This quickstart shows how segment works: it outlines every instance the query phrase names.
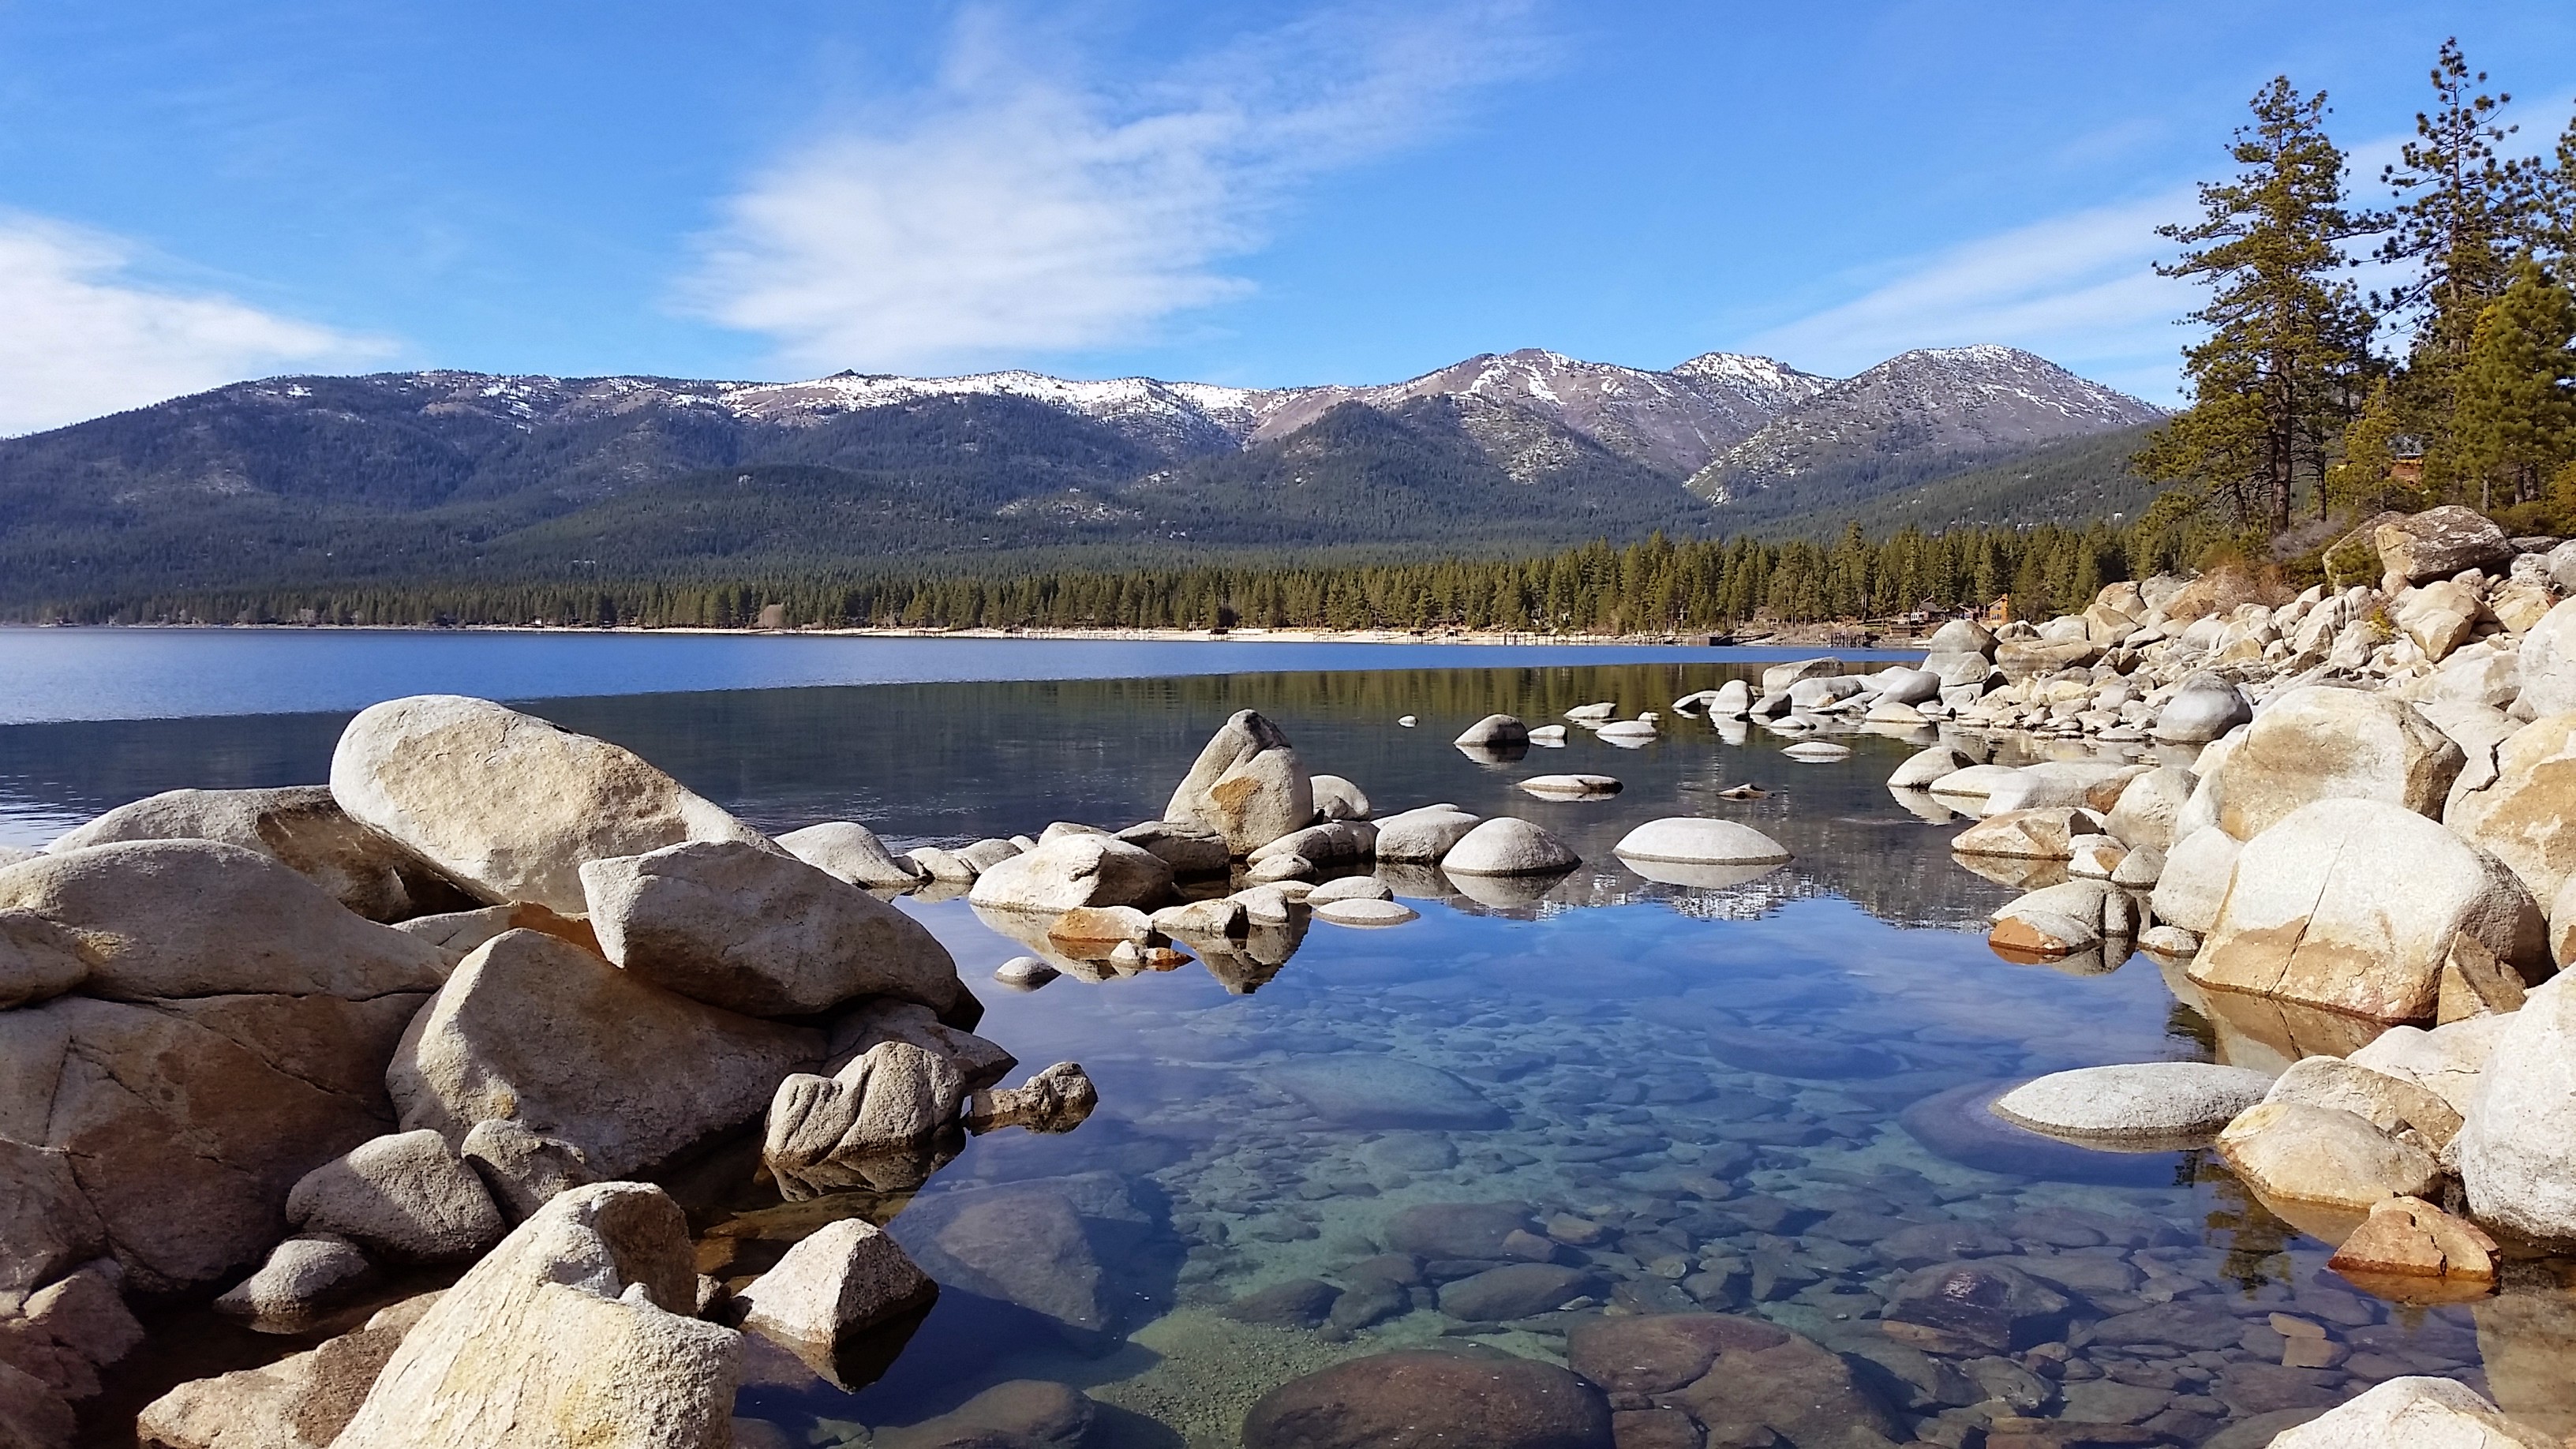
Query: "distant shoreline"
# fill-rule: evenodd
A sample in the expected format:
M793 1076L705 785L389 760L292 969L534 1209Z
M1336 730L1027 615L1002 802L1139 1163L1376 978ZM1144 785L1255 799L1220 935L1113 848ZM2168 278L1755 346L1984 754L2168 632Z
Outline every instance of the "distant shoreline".
M657 635L978 640L1429 645L1720 648L1823 648L1920 649L1924 636L1884 634L1867 646L1832 643L1833 635L1849 631L1823 625L1796 626L1715 645L1708 634L1548 634L1525 631L1452 631L1280 629L1017 628L940 629L887 626L776 628L727 628L711 626L471 625L362 625L279 623L4 624L2 630L298 632L440 634Z

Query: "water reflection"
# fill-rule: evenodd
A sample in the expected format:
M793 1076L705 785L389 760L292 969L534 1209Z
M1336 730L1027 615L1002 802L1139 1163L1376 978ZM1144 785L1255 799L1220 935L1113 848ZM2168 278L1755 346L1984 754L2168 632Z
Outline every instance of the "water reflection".
M1945 848L1967 819L1883 788L1914 740L1841 733L1849 759L1801 764L1778 753L1797 738L1673 718L1643 749L1618 750L1582 730L1535 762L1466 759L1447 739L1497 710L1539 723L1600 699L1630 717L1727 677L1704 665L811 689L557 702L539 712L628 745L767 828L856 818L903 846L1150 818L1217 722L1246 706L1279 720L1309 767L1354 779L1385 813L1436 800L1536 820L1584 857L1562 878L1450 878L1428 866L1377 872L1423 918L1392 930L1344 930L1308 916L1182 946L1197 967L1128 971L1050 937L1044 919L977 910L944 887L902 901L952 949L989 1007L981 1032L1029 1062L1080 1061L1100 1088L1099 1111L1069 1136L993 1133L795 1200L760 1171L756 1133L670 1174L700 1235L700 1271L740 1284L820 1225L851 1215L886 1225L943 1286L925 1313L824 1364L755 1342L741 1402L746 1443L838 1444L1001 1402L975 1396L1033 1379L1079 1388L1100 1406L1089 1444L1226 1444L1260 1392L1335 1359L1395 1346L1476 1344L1561 1359L1569 1326L1603 1310L1756 1313L1847 1356L1910 1433L1959 1444L2000 1411L2120 1423L2184 1444L2317 1408L2402 1372L2464 1376L2543 1425L2575 1426L2576 1293L2548 1273L2517 1266L2503 1297L2471 1305L2387 1303L2324 1271L2330 1247L2256 1202L2202 1152L2095 1153L2006 1130L1982 1105L2011 1082L2064 1067L2168 1057L2266 1064L2354 1045L2335 1023L2201 994L2176 972L2105 958L2081 975L1999 962L1982 941L1986 913L2049 874L2037 865L1982 878ZM320 779L339 717L297 717L0 729L0 808L19 822L76 818L162 788ZM1915 1274L1958 1261L2011 1269L2070 1299L2077 1333L2028 1361L1941 1352L1890 1334ZM1737 818L1788 845L1791 863L1750 879L1649 879L1610 851L1635 824L1670 813ZM1542 771L1616 775L1625 788L1611 801L1533 800L1516 783ZM1525 1301L1478 1277L1504 1262L1545 1262L1570 1275ZM983 982L1003 960L1034 953L1063 974L1033 992ZM1523 1238L1424 1251L1432 1228L1464 1235L1499 1210Z

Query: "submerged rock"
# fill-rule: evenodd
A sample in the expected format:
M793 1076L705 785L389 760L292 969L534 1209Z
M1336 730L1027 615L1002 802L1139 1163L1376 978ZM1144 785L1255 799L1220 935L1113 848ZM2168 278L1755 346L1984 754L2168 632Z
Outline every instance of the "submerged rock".
M1299 1098L1329 1123L1353 1127L1443 1127L1460 1130L1480 1130L1507 1126L1508 1115L1459 1078L1439 1069L1388 1055L1331 1054L1295 1060L1264 1069L1263 1079Z
M1848 1362L1814 1341L1757 1318L1692 1313L1586 1318L1569 1333L1566 1354L1575 1371L1602 1388L1621 1409L1619 1443L1631 1443L1631 1425L1660 1412L1672 1437L1646 1440L1648 1444L1768 1445L1782 1443L1831 1449L1886 1449L1900 1431L1885 1405L1859 1380Z
M962 1121L968 1131L980 1134L1012 1126L1039 1133L1062 1133L1078 1127L1098 1105L1097 1090L1078 1063L1060 1062L1032 1076L1018 1088L997 1088L973 1093L966 1104Z
M1482 1449L1612 1449L1611 1414L1599 1393L1577 1375L1550 1364L1502 1356L1473 1356L1426 1350L1402 1350L1350 1360L1288 1382L1264 1395L1247 1413L1242 1428L1243 1449L1378 1449L1382 1446L1430 1442L1423 1427L1437 1424L1440 1437Z
M363 1326L265 1366L182 1383L143 1409L134 1427L143 1443L174 1449L327 1449L357 1410L394 1351L441 1295L429 1292L376 1312Z
M565 913L585 909L578 869L585 861L644 853L689 840L733 840L773 848L758 833L627 750L485 700L449 695L421 695L373 705L351 720L334 750L331 793L348 814L426 857L491 900L531 900Z

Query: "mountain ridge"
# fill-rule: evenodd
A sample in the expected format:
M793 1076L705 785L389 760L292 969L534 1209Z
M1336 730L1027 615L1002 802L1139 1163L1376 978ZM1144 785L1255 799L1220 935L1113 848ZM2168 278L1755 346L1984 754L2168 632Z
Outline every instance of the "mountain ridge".
M1478 355L1394 384L1263 389L1141 378L1078 380L1018 369L935 380L850 372L792 382L485 374L457 370L259 379L0 443L0 594L43 600L95 589L553 576L617 569L637 577L828 564L831 560L1110 551L1370 549L1391 554L1552 548L1597 537L1726 533L1905 486L1944 459L1978 461L2153 409L2024 353L1989 348L1968 368L1909 353L1855 379L1834 380L1761 357L1707 352L1658 373L1528 348ZM1778 476L1715 503L1684 484L1763 439ZM1846 454L1862 432L1872 476L1858 479Z

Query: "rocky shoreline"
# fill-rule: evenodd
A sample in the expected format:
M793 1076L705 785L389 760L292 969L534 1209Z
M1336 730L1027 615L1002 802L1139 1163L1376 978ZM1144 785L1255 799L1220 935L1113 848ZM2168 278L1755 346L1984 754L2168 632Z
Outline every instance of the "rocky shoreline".
M2549 1262L2576 1245L2576 996L2561 969L2576 947L2576 599L2576 544L2510 538L2467 509L2373 519L2332 556L2366 549L2380 580L2274 603L2239 599L2241 581L2161 579L2107 587L2083 614L1991 632L1961 621L1936 634L1922 669L1855 682L1821 667L1805 681L1778 670L1764 699L1726 702L1791 729L1827 728L1837 713L1880 726L1938 725L1942 738L1896 770L1888 785L1911 809L1975 818L1951 846L1966 869L2028 890L1995 912L1989 943L2004 958L2086 973L2116 968L2135 948L2161 964L2177 997L2218 1026L2218 1061L2116 1064L2043 1076L1999 1097L1991 1111L2020 1128L2106 1151L2211 1147L2272 1212L2338 1248L2330 1266L2347 1280L2399 1303L2460 1302L2489 1294L2514 1262ZM2557 1443L2556 1435L2506 1421L2471 1390L2437 1380L2396 1380L2276 1444ZM1998 747L2082 744L2073 757L2016 766L1989 764Z
M375 706L349 724L325 788L174 792L116 810L0 870L0 1438L59 1446L161 1304L200 1303L254 1327L334 1336L263 1366L181 1383L142 1412L141 1440L177 1449L396 1444L776 1445L791 1442L740 1403L797 1383L866 1384L950 1289L1032 1307L1088 1353L1118 1341L1119 1232L1150 1215L1108 1171L918 1194L974 1133L1071 1131L1099 1100L1077 1064L1022 1075L946 951L888 897L956 898L1027 951L994 973L1013 992L1201 965L1232 991L1267 982L1312 929L1402 927L1420 894L1529 908L1580 862L1533 821L1437 803L1382 814L1359 783L1310 770L1277 726L1247 710L1216 731L1157 818L895 852L855 821L764 836L626 751L484 701L429 695ZM1961 865L2028 889L1992 923L1998 954L2075 973L2113 969L2139 945L2219 1032L2219 1062L2125 1063L1996 1086L1908 1068L1945 1050L1929 1039L1896 1055L1729 1020L1635 1023L1634 1061L1601 1060L1611 1140L1561 1140L1566 1182L1640 1173L1675 1184L1622 1208L1513 1178L1534 1154L1473 1137L1595 1098L1571 1079L1515 1096L1477 1048L1504 1017L1476 1016L1421 1065L1360 1044L1263 1068L1294 1108L1209 1103L1255 1122L1237 1156L1171 1212L1221 1260L1228 1233L1317 1234L1263 1194L1445 1179L1530 1201L1421 1201L1377 1214L1354 1261L1210 1301L1195 1247L1174 1321L1346 1345L1240 1411L1249 1449L1401 1443L1431 1421L1488 1446L1937 1445L1950 1449L2206 1444L2558 1443L2323 1295L2324 1314L2215 1310L2168 1230L1884 1170L1796 1178L1779 1149L1900 1129L1962 1163L2014 1134L2085 1156L2204 1147L2286 1220L2337 1245L2341 1280L2399 1306L2464 1303L2552 1257L2569 1183L2551 907L2530 876L2556 857L2548 726L2558 585L2522 605L2554 554L2476 538L2446 574L2276 606L2215 600L2224 580L2116 586L2070 625L1945 628L1922 669L1797 660L1623 721L1606 702L1547 726L1491 715L1453 742L1471 760L1513 763L1577 730L1638 748L1691 721L1793 737L1789 758L1844 758L1854 729L1929 742L1890 783L1918 815L1981 817L1956 839ZM852 1431L881 1446L1074 1449L1104 1411L1064 1383L1001 1382L932 1420ZM1722 891L1781 868L1788 851L1740 821L1693 815L1639 822L1611 853L1644 880ZM1278 1161L1307 1115L1387 1132L1350 1160ZM1662 1152L1655 1109L1715 1094L1724 1140ZM1613 800L1615 776L1562 773L1517 782L1539 801ZM1740 1086L1655 1058L1679 1037L1711 1041ZM2437 520L2401 522L2386 553L2431 568ZM2466 625L2377 639L2378 618L2430 618L2428 590ZM701 1221L703 1183L742 1209Z

